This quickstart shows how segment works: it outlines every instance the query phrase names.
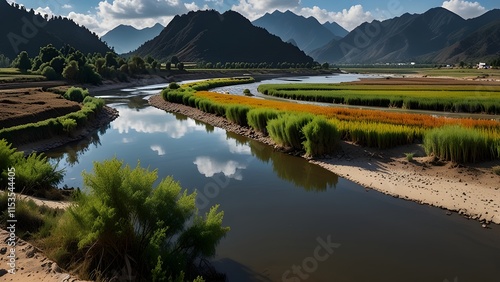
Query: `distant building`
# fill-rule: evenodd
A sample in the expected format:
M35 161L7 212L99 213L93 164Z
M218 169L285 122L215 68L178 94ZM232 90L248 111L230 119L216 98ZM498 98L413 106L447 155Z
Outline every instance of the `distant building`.
M485 63L481 63L481 61L477 66L478 69L488 69L491 67Z

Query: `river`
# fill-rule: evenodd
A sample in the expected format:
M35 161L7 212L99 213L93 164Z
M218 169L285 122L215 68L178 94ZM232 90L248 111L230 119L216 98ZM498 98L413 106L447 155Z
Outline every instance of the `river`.
M91 171L93 161L101 161L115 156L134 166L140 161L143 167L157 168L160 179L171 175L190 191L199 190L198 206L203 214L212 205L219 204L225 213L223 224L232 228L217 248L217 255L212 261L217 269L227 274L229 281L448 281L500 281L500 227L482 228L479 222L463 218L457 214L447 215L444 210L394 198L359 186L300 158L273 151L271 147L178 114L168 113L149 106L145 99L160 90L155 86L129 89L110 91L97 95L106 98L107 104L120 111L120 117L84 140L47 152L50 158L66 169L64 184L73 187L82 187L81 171Z

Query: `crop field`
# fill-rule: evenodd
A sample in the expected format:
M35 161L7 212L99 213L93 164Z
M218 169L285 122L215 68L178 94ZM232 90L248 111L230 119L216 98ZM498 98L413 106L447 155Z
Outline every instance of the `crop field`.
M500 114L500 85L484 84L474 84L468 85L459 84L439 85L411 84L413 85L357 84L274 84L260 85L258 89L263 94L286 99L320 102L351 105L425 110L455 112Z
M364 146L387 148L418 142L424 143L429 152L447 159L460 162L478 161L500 158L500 122L493 120L485 120L436 117L422 114L399 113L370 110L338 108L258 99L242 96L216 93L204 90L196 91L197 85L193 84L179 89L166 89L161 93L165 100L197 108L203 111L225 117L231 121L243 126L249 126L268 135L279 144L304 151L313 156L331 152L334 148L335 139L351 141ZM474 138L465 141L460 138L448 138L457 129L462 130ZM203 81L201 89L210 89L211 81ZM220 85L224 81L218 80L213 84ZM234 79L229 79L227 83L235 83Z
M483 78L500 79L500 69L487 69L465 68L448 68L444 67L440 68L436 68L408 67L363 67L359 68L351 67L342 68L342 70L354 73L365 73L388 74L411 75L419 75L431 77L444 77L467 78Z

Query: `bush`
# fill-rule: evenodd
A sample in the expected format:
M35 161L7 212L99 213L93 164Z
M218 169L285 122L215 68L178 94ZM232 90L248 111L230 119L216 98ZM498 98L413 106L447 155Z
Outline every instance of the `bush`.
M23 158L23 152L17 152L16 148L12 148L12 144L8 143L5 139L0 139L0 182L1 188L6 188L7 184L8 175L8 169L14 166L19 160Z
M303 149L302 144L306 140L302 128L312 120L313 116L309 114L289 114L278 117L280 118L270 120L268 123L267 129L271 138L277 143L283 146L287 146L299 150Z
M250 107L242 105L231 105L226 107L226 111L225 112L227 119L241 126L248 126L247 115L247 114L250 110Z
M425 134L424 139L424 147L428 155L429 154L433 154L441 159L460 163L469 162L476 162L486 160L491 160L497 158L499 153L497 142L480 131L470 128L466 128L459 126L444 126L444 127L432 129Z
M81 88L77 87L71 87L65 92L64 97L66 99L80 103L84 101L85 98L89 95L89 91L85 89L85 90Z
M323 118L321 117L316 117L309 123L303 127L303 132L306 139L303 143L305 149L308 156L320 156L326 154L332 153L338 145L340 138L339 132L335 126Z
M275 119L279 116L279 112L275 110L262 108L259 108L255 109L251 109L247 114L247 121L248 123L253 129L264 133L267 134L267 127L268 123L270 120Z
M145 281L181 277L184 272L187 279L193 279L199 274L194 272L194 262L201 257L209 257L214 255L216 246L230 229L222 226L223 212L218 212L218 206L212 207L205 217L198 216L195 203L196 192L189 194L176 182L170 177L163 180L154 188L157 178L157 171L149 171L138 166L133 169L115 158L101 163L94 163L93 173L83 173L85 192L77 195L76 202L63 217L55 230L51 244L55 247L61 246L62 250L57 253L65 261L63 266L69 266L77 262L82 266L80 274L86 278L95 278L91 273L101 273L103 277L110 278L114 271L122 269L124 265L129 265L130 273Z
M42 71L41 74L47 78L47 80L56 80L60 77L59 76L56 71L52 67L48 66L45 66Z
M175 82L171 82L169 85L169 89L176 90L174 89L178 89L181 87Z
M33 153L26 158L19 159L15 164L16 174L16 188L24 194L42 196L46 193L44 191L51 189L61 182L64 176L64 171L60 170L57 170L56 166L52 165L43 154L37 154Z

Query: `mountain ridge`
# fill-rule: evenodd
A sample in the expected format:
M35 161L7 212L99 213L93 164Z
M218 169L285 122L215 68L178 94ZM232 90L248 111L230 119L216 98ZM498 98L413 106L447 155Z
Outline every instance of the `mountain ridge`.
M109 31L101 37L101 40L106 41L109 46L113 47L115 51L119 54L127 53L135 50L142 44L147 41L152 39L161 33L164 27L161 24L157 23L154 26L141 29L138 29L132 26L122 24Z
M181 16L177 15L157 37L143 44L131 54L142 56L150 55L154 58L160 60L167 60L176 55L181 61L232 62L243 62L254 63L269 62L310 63L314 61L303 52L291 44L283 42L279 37L270 34L265 29L256 27L247 19L235 11L227 11L222 14L214 10L206 11L190 12Z

